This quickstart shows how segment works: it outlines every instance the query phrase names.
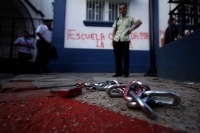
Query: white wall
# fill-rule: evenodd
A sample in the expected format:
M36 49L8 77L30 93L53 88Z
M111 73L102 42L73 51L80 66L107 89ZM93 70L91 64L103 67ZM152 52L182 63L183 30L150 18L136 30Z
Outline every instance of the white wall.
M113 28L109 27L92 27L86 26L83 24L83 20L86 20L86 0L67 0L66 12L65 31L65 43L64 47L67 48L71 48L92 49L113 49L112 44L112 40L111 35ZM148 5L148 1L146 0L131 0L130 7L130 15L137 18L141 19L143 23L139 28L132 32L131 37L131 42L130 49L133 50L149 50L149 18ZM85 34L95 37L88 39L84 39L85 38ZM83 39L79 39L78 34L84 37L83 38ZM103 46L105 47L100 47Z

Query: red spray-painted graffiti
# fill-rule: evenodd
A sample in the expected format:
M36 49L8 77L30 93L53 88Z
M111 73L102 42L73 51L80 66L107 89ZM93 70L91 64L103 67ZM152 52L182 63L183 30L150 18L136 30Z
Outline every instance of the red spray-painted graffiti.
M107 39L112 41L113 40L112 37L112 33L108 33L107 37L104 33L80 33L75 31L77 30L73 29L68 29L67 32L67 40L84 40L82 41L87 40L97 41L96 42L96 48L104 48L105 46L104 40L105 41ZM134 40L149 40L149 33L147 32L132 32L130 35L130 37L131 41ZM130 44L130 48L133 49L132 41ZM111 41L111 45L113 45L112 43Z
M103 33L99 33L101 34L99 35L96 33L87 34L83 33L84 34L78 33L76 33L75 30L71 29L72 30L68 30L68 35L67 33L68 40L105 40L105 37Z

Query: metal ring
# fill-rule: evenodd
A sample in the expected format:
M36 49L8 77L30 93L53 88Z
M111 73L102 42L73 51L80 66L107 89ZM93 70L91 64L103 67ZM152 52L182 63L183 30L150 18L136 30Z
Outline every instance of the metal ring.
M134 108L140 107L139 106L136 101L132 101L134 102L128 102L127 105L128 107L133 109ZM146 103L147 103L152 100L153 100L153 96L150 96L142 98L142 101Z
M142 97L143 91L150 90L150 87L146 84L139 81L132 81L128 83L124 91L123 96L124 99L129 102L133 101L133 99L132 98L128 96L130 90L133 90L137 96Z
M105 82L103 82L96 85L96 90L101 91L105 91L110 85L121 84L116 80L108 80Z
M142 94L145 96L160 96L171 97L175 100L153 100L149 101L149 103L161 105L175 106L180 104L181 100L180 96L174 92L166 91L162 91L158 90L160 91L153 90L149 90L151 91L146 91Z
M106 90L107 95L113 98L122 97L123 95L124 89L126 86L126 84L116 84L118 85L114 85L108 86L108 88ZM115 89L116 89L120 92L119 93L115 92L112 91Z
M136 100L137 106L138 104L140 108L144 111L146 115L152 119L156 118L156 115L152 109L140 98L134 93L135 92L131 90L129 93L131 97L132 97L135 102Z
M108 80L106 82L107 85L111 85L120 84L117 80L110 80L112 81Z

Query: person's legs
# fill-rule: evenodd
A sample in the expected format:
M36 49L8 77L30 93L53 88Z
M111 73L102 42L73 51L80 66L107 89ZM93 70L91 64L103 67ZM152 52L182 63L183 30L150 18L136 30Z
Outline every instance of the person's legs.
M49 71L47 66L48 62L48 60L44 60L43 64L42 69L44 73L50 73L50 71Z
M121 42L115 42L115 40L113 45L114 49L115 60L116 74L113 76L122 76L122 59L121 46Z
M40 40L38 40L36 45L37 47L37 54L35 62L35 67L34 72L38 74L41 73L42 73L42 69L44 54L44 50L43 45L44 45L42 41Z
M17 59L16 67L14 75L16 75L20 74L21 67L22 57L22 53L20 52L18 52Z
M123 51L123 56L124 66L123 73L124 77L128 77L129 73L129 54L130 56L129 46L130 42L123 42L122 46L123 45L122 53Z
M25 53L22 53L22 57L21 66L21 74L25 74L27 71L28 62L29 58L29 55Z
M34 65L34 73L39 74L40 73L41 61L39 52L37 52L36 59Z
M36 73L40 74L43 73L48 73L49 71L47 67L47 64L49 61L48 53L49 49L47 45L46 47L46 45L43 41L39 40L37 43L38 54L37 55L35 63Z
M48 69L47 65L49 61L49 52L48 54L49 50L50 49L46 48L45 51L44 57L43 64L42 68L44 73L50 73L50 71Z
M27 69L28 61L29 59L27 58L29 58L27 54L26 53L18 52L17 62L15 72L14 76L15 75L22 74L26 73Z

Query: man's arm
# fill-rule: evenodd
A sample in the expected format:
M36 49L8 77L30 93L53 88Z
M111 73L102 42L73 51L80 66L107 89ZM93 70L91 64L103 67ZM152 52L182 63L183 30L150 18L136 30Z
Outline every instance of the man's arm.
M22 46L27 47L29 46L25 43L26 44L21 43L21 37L18 37L14 43L16 46Z
M28 48L35 49L34 44L33 42L29 43L32 44L28 46L30 47Z
M45 41L44 37L38 32L36 33L39 38L44 41L47 45L51 45L51 43L49 43L46 39Z
M21 46L29 48L35 49L35 47L33 47L33 43L32 41L29 45L27 42L21 43L20 38L18 38L15 42L14 44L17 46Z
M139 19L134 25L132 28L131 27L128 33L131 34L131 32L139 27L142 23L141 19L140 21Z
M112 38L114 41L114 37L116 33L116 28L114 28L112 34Z
M21 46L29 48L36 49L32 46L27 44L16 43L16 46Z

